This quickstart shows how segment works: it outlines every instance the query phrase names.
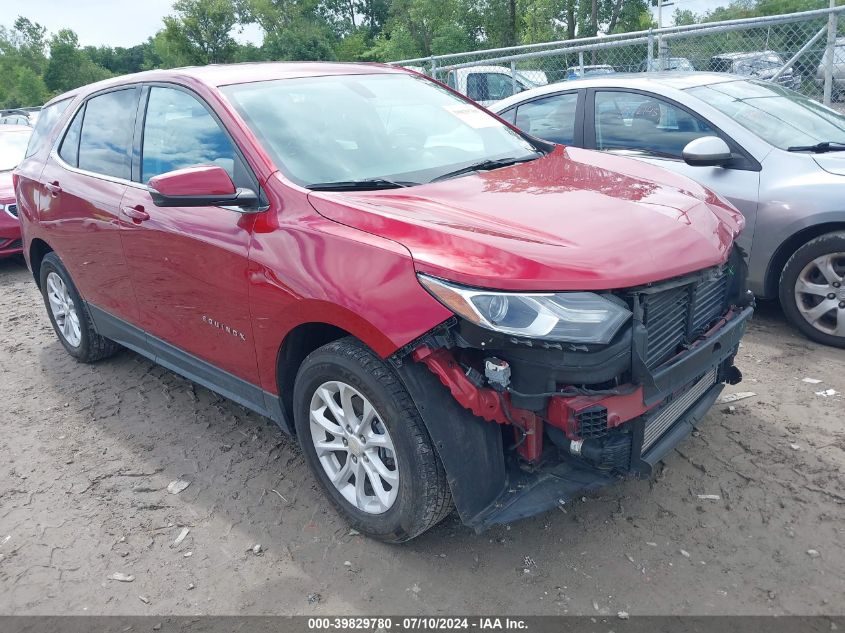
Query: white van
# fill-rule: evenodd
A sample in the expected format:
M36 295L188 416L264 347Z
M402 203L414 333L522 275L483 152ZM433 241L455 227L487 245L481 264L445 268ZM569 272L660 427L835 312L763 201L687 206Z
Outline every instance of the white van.
M480 104L486 106L525 90L536 87L520 73L530 72L517 70L516 77L512 76L510 68L503 66L485 65L451 70L447 73L446 81L447 85Z

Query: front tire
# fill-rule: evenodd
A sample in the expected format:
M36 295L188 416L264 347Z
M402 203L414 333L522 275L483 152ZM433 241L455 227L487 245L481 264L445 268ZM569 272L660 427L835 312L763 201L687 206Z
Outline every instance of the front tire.
M423 422L407 391L389 366L361 343L350 337L327 344L309 355L299 369L294 387L294 415L297 434L309 466L334 504L353 528L376 539L395 543L407 541L436 525L452 510L451 497L445 474Z
M788 261L781 276L779 293L781 305L788 320L810 339L826 345L845 348L845 232L833 232L818 237L808 242L797 250Z
M40 266L40 285L47 312L56 335L69 354L80 362L91 363L113 355L119 348L118 344L101 336L97 332L87 306L75 286L69 273L56 253L50 252L43 259Z

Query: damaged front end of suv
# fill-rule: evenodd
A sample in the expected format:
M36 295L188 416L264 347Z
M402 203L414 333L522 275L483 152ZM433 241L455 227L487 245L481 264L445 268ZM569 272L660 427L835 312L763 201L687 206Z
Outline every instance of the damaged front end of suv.
M718 397L725 384L737 384L742 378L733 361L753 310L753 296L745 289L745 256L736 246L724 264L655 283L604 292L499 292L467 287L429 275L419 274L420 283L456 316L395 353L391 359L419 409L446 470L456 507L463 521L477 530L536 514L589 490L608 485L626 476L648 476L659 461L693 430Z

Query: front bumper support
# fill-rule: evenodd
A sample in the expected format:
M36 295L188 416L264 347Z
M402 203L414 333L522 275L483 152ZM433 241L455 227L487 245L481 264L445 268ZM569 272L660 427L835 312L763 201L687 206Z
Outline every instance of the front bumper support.
M458 404L449 391L422 363L403 363L396 368L419 410L445 469L457 510L464 523L480 532L490 526L530 516L566 502L587 491L597 489L618 481L621 476L602 471L576 459L550 460L529 472L520 468L516 459L505 454L500 425L486 422ZM754 309L748 307L737 313L676 361L652 373L652 405L681 393L709 372L716 370L716 383L687 408L646 451L642 451L644 430L649 413L640 416L623 425L632 434L630 474L645 475L700 424L720 393L733 365L733 359Z

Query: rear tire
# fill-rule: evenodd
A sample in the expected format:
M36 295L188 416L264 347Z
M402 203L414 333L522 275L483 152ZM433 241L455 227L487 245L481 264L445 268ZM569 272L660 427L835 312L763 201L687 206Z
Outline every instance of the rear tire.
M60 259L53 251L43 257L40 268L40 285L47 312L56 335L68 353L78 361L84 363L91 363L111 356L120 348L118 344L99 335L96 330L87 305L82 299L70 275Z
M805 335L816 342L845 349L845 232L839 231L819 236L800 247L788 260L781 275L779 292L781 305L788 320Z
M298 371L294 390L294 414L296 431L309 466L333 503L354 529L379 540L395 543L407 541L436 525L452 510L451 496L445 473L423 422L407 391L391 368L358 340L349 337L329 343L309 355Z

